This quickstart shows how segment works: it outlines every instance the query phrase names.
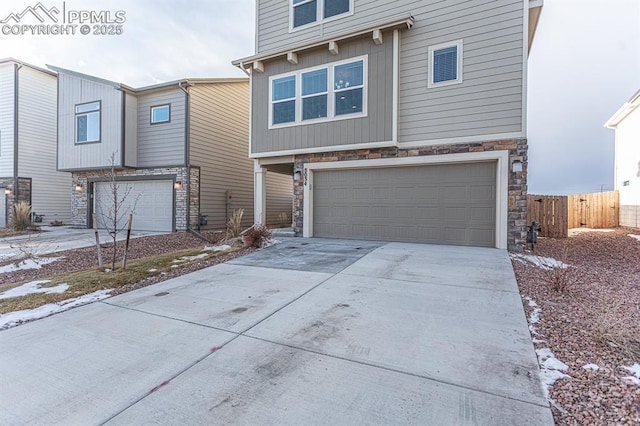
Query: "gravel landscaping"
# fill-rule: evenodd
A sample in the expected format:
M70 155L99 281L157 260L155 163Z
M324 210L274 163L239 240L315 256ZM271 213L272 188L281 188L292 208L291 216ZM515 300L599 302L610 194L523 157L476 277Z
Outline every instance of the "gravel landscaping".
M44 260L48 257L64 258L58 261L41 265L40 269L22 269L12 272L0 274L0 291L4 285L25 281L33 280L48 276L80 270L97 267L97 254L95 246L78 249L58 252L43 257ZM128 259L131 260L171 253L190 248L200 248L217 244L224 239L224 233L204 233L209 242L191 233L179 232L175 233L131 239L130 243ZM246 248L239 251L215 258L207 259L178 268L164 275L152 278L118 290L118 293L130 290L191 272L244 255L254 250ZM110 244L102 244L103 258L106 264L111 255ZM124 243L118 243L117 259L121 260Z
M549 396L556 424L563 425L628 425L640 423L640 236L640 230L618 229L612 232L596 232L580 233L570 238L561 239L541 238L536 248L535 256L512 253L512 261L541 367L543 380L549 385Z

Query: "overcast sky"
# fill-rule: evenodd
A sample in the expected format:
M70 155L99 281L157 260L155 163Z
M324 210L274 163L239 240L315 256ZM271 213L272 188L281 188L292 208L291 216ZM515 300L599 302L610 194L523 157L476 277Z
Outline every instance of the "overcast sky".
M611 189L613 184L613 131L603 128L604 123L640 86L640 0L546 0L529 62L529 192L541 194L566 194ZM241 77L243 73L231 65L231 60L254 54L254 0L67 0L64 4L66 11L125 11L122 35L0 35L0 58L10 56L41 66L49 64L90 74L136 87L188 77ZM3 0L0 4L0 20L37 4L37 0ZM63 0L41 0L44 7L62 10ZM39 23L32 17L24 17L20 23Z

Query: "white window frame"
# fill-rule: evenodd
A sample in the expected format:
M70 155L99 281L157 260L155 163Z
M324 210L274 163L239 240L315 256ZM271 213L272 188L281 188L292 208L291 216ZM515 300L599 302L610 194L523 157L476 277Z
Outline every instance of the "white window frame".
M457 41L448 42L430 46L428 48L428 88L435 88L463 83L463 40L455 40ZM457 78L454 80L450 80L436 83L433 81L434 77L434 72L433 68L434 64L434 53L439 50L446 49L444 48L457 47L457 70L456 74Z
M75 105L74 110L74 117L75 139L75 144L82 144L99 143L101 142L102 110L102 103L100 99L96 101L86 102ZM78 118L81 116L87 116L92 115L98 113L98 139L88 139L84 141L78 141L79 134L78 129ZM79 107L91 104L98 104L97 109L90 110L81 112L78 112L78 107ZM88 129L87 132L88 135Z
M330 63L319 66L302 69L298 71L276 75L269 77L268 110L268 129L276 129L296 126L358 118L363 118L368 116L368 55L364 55ZM363 61L362 108L361 112L339 115L335 115L335 94L345 90L351 90L359 88L361 86L349 87L351 88L336 91L334 88L334 73L335 67L346 64L358 62ZM317 94L302 97L302 74L327 68L327 117L323 117L315 119L302 120L302 99L311 96L317 96ZM273 81L291 76L295 76L296 80L295 105L295 121L286 123L273 124Z
M169 123L171 122L171 105L172 104L168 103L167 104L163 104L151 106L150 109L150 124L153 125ZM166 120L156 121L154 121L154 110L159 109L161 108L167 108L168 112L168 115Z
M323 18L324 10L324 4L325 0L317 0L316 20L307 24L296 27L293 26L294 22L294 7L293 0L289 0L289 33L294 32L315 26L324 23L354 15L354 0L349 0L349 11L327 18ZM297 4L296 6L301 5L314 0L310 0Z

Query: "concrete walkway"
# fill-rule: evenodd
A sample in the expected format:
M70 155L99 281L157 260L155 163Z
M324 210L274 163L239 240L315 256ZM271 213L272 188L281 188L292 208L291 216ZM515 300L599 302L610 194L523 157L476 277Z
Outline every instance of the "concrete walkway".
M20 251L23 250L36 255L43 255L55 252L87 247L95 245L95 234L93 229L77 228L66 226L57 227L49 226L41 226L43 232L12 237L0 238L0 261L13 259L21 255ZM135 238L154 235L160 235L165 233L146 231L132 231L131 238ZM99 233L101 244L110 242L111 238L106 230L100 230ZM122 231L117 235L117 240L120 241L126 239L126 232Z
M506 250L373 242L290 239L279 245L236 260L22 326L0 332L0 424L395 424L431 424L552 425L553 420L539 382L539 371L512 269Z

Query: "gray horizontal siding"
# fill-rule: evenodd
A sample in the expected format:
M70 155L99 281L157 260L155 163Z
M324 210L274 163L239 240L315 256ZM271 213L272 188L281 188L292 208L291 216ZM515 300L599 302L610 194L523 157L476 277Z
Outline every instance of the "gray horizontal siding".
M244 225L249 226L253 219L253 161L248 159L248 147L249 83L247 82L216 84L196 84L190 88L190 161L192 165L200 167L200 211L208 216L208 229L225 229L228 216L234 209L244 209ZM226 191L231 191L233 195L227 206Z
M261 153L273 151L283 151L342 145L388 141L392 139L393 57L393 44L391 35L387 33L383 45L375 45L369 37L346 43L339 43L339 55L332 55L325 47L298 54L299 63L295 65L289 64L284 58L266 63L264 73L254 73L253 78L252 129L252 153ZM269 77L364 55L368 55L368 85L364 88L367 92L367 116L363 117L311 124L306 124L269 130Z
M185 160L185 93L177 87L167 91L157 92L139 96L138 101L137 159L139 167L151 167L184 164ZM170 104L170 123L150 124L150 107L165 104Z
M524 132L523 102L524 54L524 7L527 2L522 0L487 1L473 0L454 0L432 1L402 0L391 2L383 0L356 0L354 14L300 31L289 32L289 2L281 0L259 1L257 20L257 53L281 49L335 34L387 17L409 12L415 19L415 26L410 30L401 31L398 142L428 142L437 140L474 137L481 141L485 136ZM463 83L428 89L428 46L457 40L463 40ZM336 138L336 133L328 131L320 136L306 133L302 126L297 130L297 138L307 138L312 146L324 146ZM254 87L254 97L261 105L267 105L268 87ZM263 116L255 113L257 106L254 110L254 123L261 132ZM374 87L380 82L370 75L369 84ZM275 148L280 146L267 139L266 143ZM292 145L296 141L289 141L284 145Z
M13 167L14 123L14 63L0 64L0 177L12 177L14 172Z
M62 170L69 170L106 167L110 165L110 157L115 153L115 165L120 166L122 154L122 92L112 86L64 74L59 74L58 80L58 117L59 121L58 132L58 168ZM92 101L101 101L101 141L96 143L75 144L75 105Z
M40 72L28 67L22 67L19 72L19 86L18 127L19 131L18 152L18 175L22 178L32 178L31 202L33 211L45 215L45 222L56 220L68 223L71 215L71 173L56 171L56 126L57 112L56 108L57 88L56 77Z
M491 135L518 133L523 131L523 5L523 1L484 2L469 1L465 2L442 2L450 5L429 13L428 6L419 9L425 13L416 13L416 24L412 30L402 32L400 62L399 142L416 142L471 137L479 139ZM463 40L463 56L462 83L438 88L428 88L428 46L456 40Z
M282 213L286 214L286 220L284 224L286 227L290 227L292 223L293 195L293 176L272 172L267 172L266 181L266 221L267 225L278 227L282 225L280 216Z

